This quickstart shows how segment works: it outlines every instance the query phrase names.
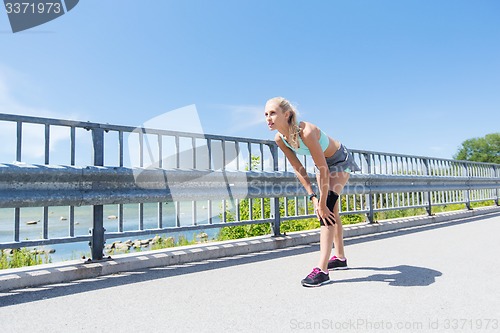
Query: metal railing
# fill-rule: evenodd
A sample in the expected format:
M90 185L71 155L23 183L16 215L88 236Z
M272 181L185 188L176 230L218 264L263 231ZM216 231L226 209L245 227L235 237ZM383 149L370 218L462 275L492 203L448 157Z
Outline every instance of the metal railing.
M102 259L105 239L204 229L256 223L271 223L274 236L280 234L280 221L315 217L303 189L297 181L288 163L273 141L200 134L145 128L0 114L0 128L4 134L15 133L16 141L6 144L2 153L15 158L15 163L0 165L0 208L13 211L10 232L12 239L0 242L0 248L9 248L90 241L93 260ZM470 209L471 202L493 200L498 204L500 184L500 165L357 150L350 150L363 171L352 174L344 192L344 206L340 214L366 214L369 221L374 222L374 212L411 208L424 208L432 215L432 206L459 203ZM23 232L22 214L27 207L42 207L40 236L27 240ZM50 209L57 206L68 206L67 234L55 237L50 236L51 225L55 225ZM92 223L89 234L80 234L74 211L82 207L91 207ZM137 205L135 228L125 217L129 205ZM34 164L37 154L24 151L38 144L42 164ZM303 163L313 178L312 171L313 163L311 157L303 157ZM105 210L114 209L116 221L105 221ZM67 153L55 156L60 144L67 144ZM40 138L25 143L25 137ZM87 163L81 155L92 156ZM249 217L243 218L245 206ZM151 222L151 210L155 216Z

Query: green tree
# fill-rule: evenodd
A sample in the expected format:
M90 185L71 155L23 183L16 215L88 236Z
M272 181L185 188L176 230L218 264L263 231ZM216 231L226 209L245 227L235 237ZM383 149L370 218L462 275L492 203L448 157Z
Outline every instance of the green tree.
M494 133L488 134L485 137L469 139L463 142L457 153L454 157L454 159L481 162L495 163L500 164L500 133Z

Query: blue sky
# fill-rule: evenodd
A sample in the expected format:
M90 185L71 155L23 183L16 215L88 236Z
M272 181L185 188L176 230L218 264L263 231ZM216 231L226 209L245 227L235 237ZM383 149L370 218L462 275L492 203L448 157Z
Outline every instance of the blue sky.
M450 158L464 140L500 131L500 2L496 0L406 0L296 1L248 0L141 0L82 0L73 10L55 20L24 32L12 34L5 11L0 12L0 36L2 48L0 59L0 113L13 113L136 126L171 110L194 104L205 133L271 139L274 135L268 131L263 118L263 106L268 98L281 95L297 104L301 119L315 123L333 137L356 149Z

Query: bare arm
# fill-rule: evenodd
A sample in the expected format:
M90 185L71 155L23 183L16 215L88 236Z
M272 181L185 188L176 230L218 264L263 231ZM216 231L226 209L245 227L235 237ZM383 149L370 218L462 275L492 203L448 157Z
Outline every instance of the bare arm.
M319 143L320 131L317 126L306 122L305 121L301 136L304 143L308 148L315 164L319 170L318 185L320 192L320 197L319 202L315 202L317 211L317 216L322 219L328 224L334 224L335 220L333 212L328 208L326 204L329 191L330 174L324 153Z
M308 194L314 193L311 183L310 179L305 169L300 161L295 154L290 148L286 146L278 132L275 137L275 141L280 149L281 149L292 166L296 175L300 182L304 187Z
M304 143L309 149L316 165L320 171L319 182L318 186L320 191L320 200L314 197L313 201L317 211L317 216L332 224L335 223L333 212L329 210L326 204L329 187L329 172L324 154L319 143L319 129L315 126L308 123L304 123L305 125L301 136ZM276 142L287 158L292 166L299 180L309 194L314 192L308 175L305 169L293 151L288 147L285 144L279 133L277 133L275 140Z
M304 122L304 128L301 137L304 143L308 148L310 150L311 156L320 173L318 181L318 186L320 193L320 199L319 203L326 206L326 201L329 189L329 172L326 161L325 156L321 147L319 143L319 129L315 125L308 123Z

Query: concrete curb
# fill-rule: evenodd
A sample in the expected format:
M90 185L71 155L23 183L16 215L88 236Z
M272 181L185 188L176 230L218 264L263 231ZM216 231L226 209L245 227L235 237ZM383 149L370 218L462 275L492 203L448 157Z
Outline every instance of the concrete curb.
M314 230L297 232L278 237L263 236L237 240L201 244L192 246L180 247L130 254L116 255L111 259L98 262L84 262L77 260L0 271L0 291L4 291L29 287L68 282L76 280L85 279L127 271L137 270L206 260L233 256L255 252L272 250L315 243L319 242L319 229ZM438 214L434 216L425 216L388 220L373 224L364 224L348 225L344 227L344 238L363 236L418 226L427 225L490 214L500 213L500 207L488 207L466 211L450 212Z

